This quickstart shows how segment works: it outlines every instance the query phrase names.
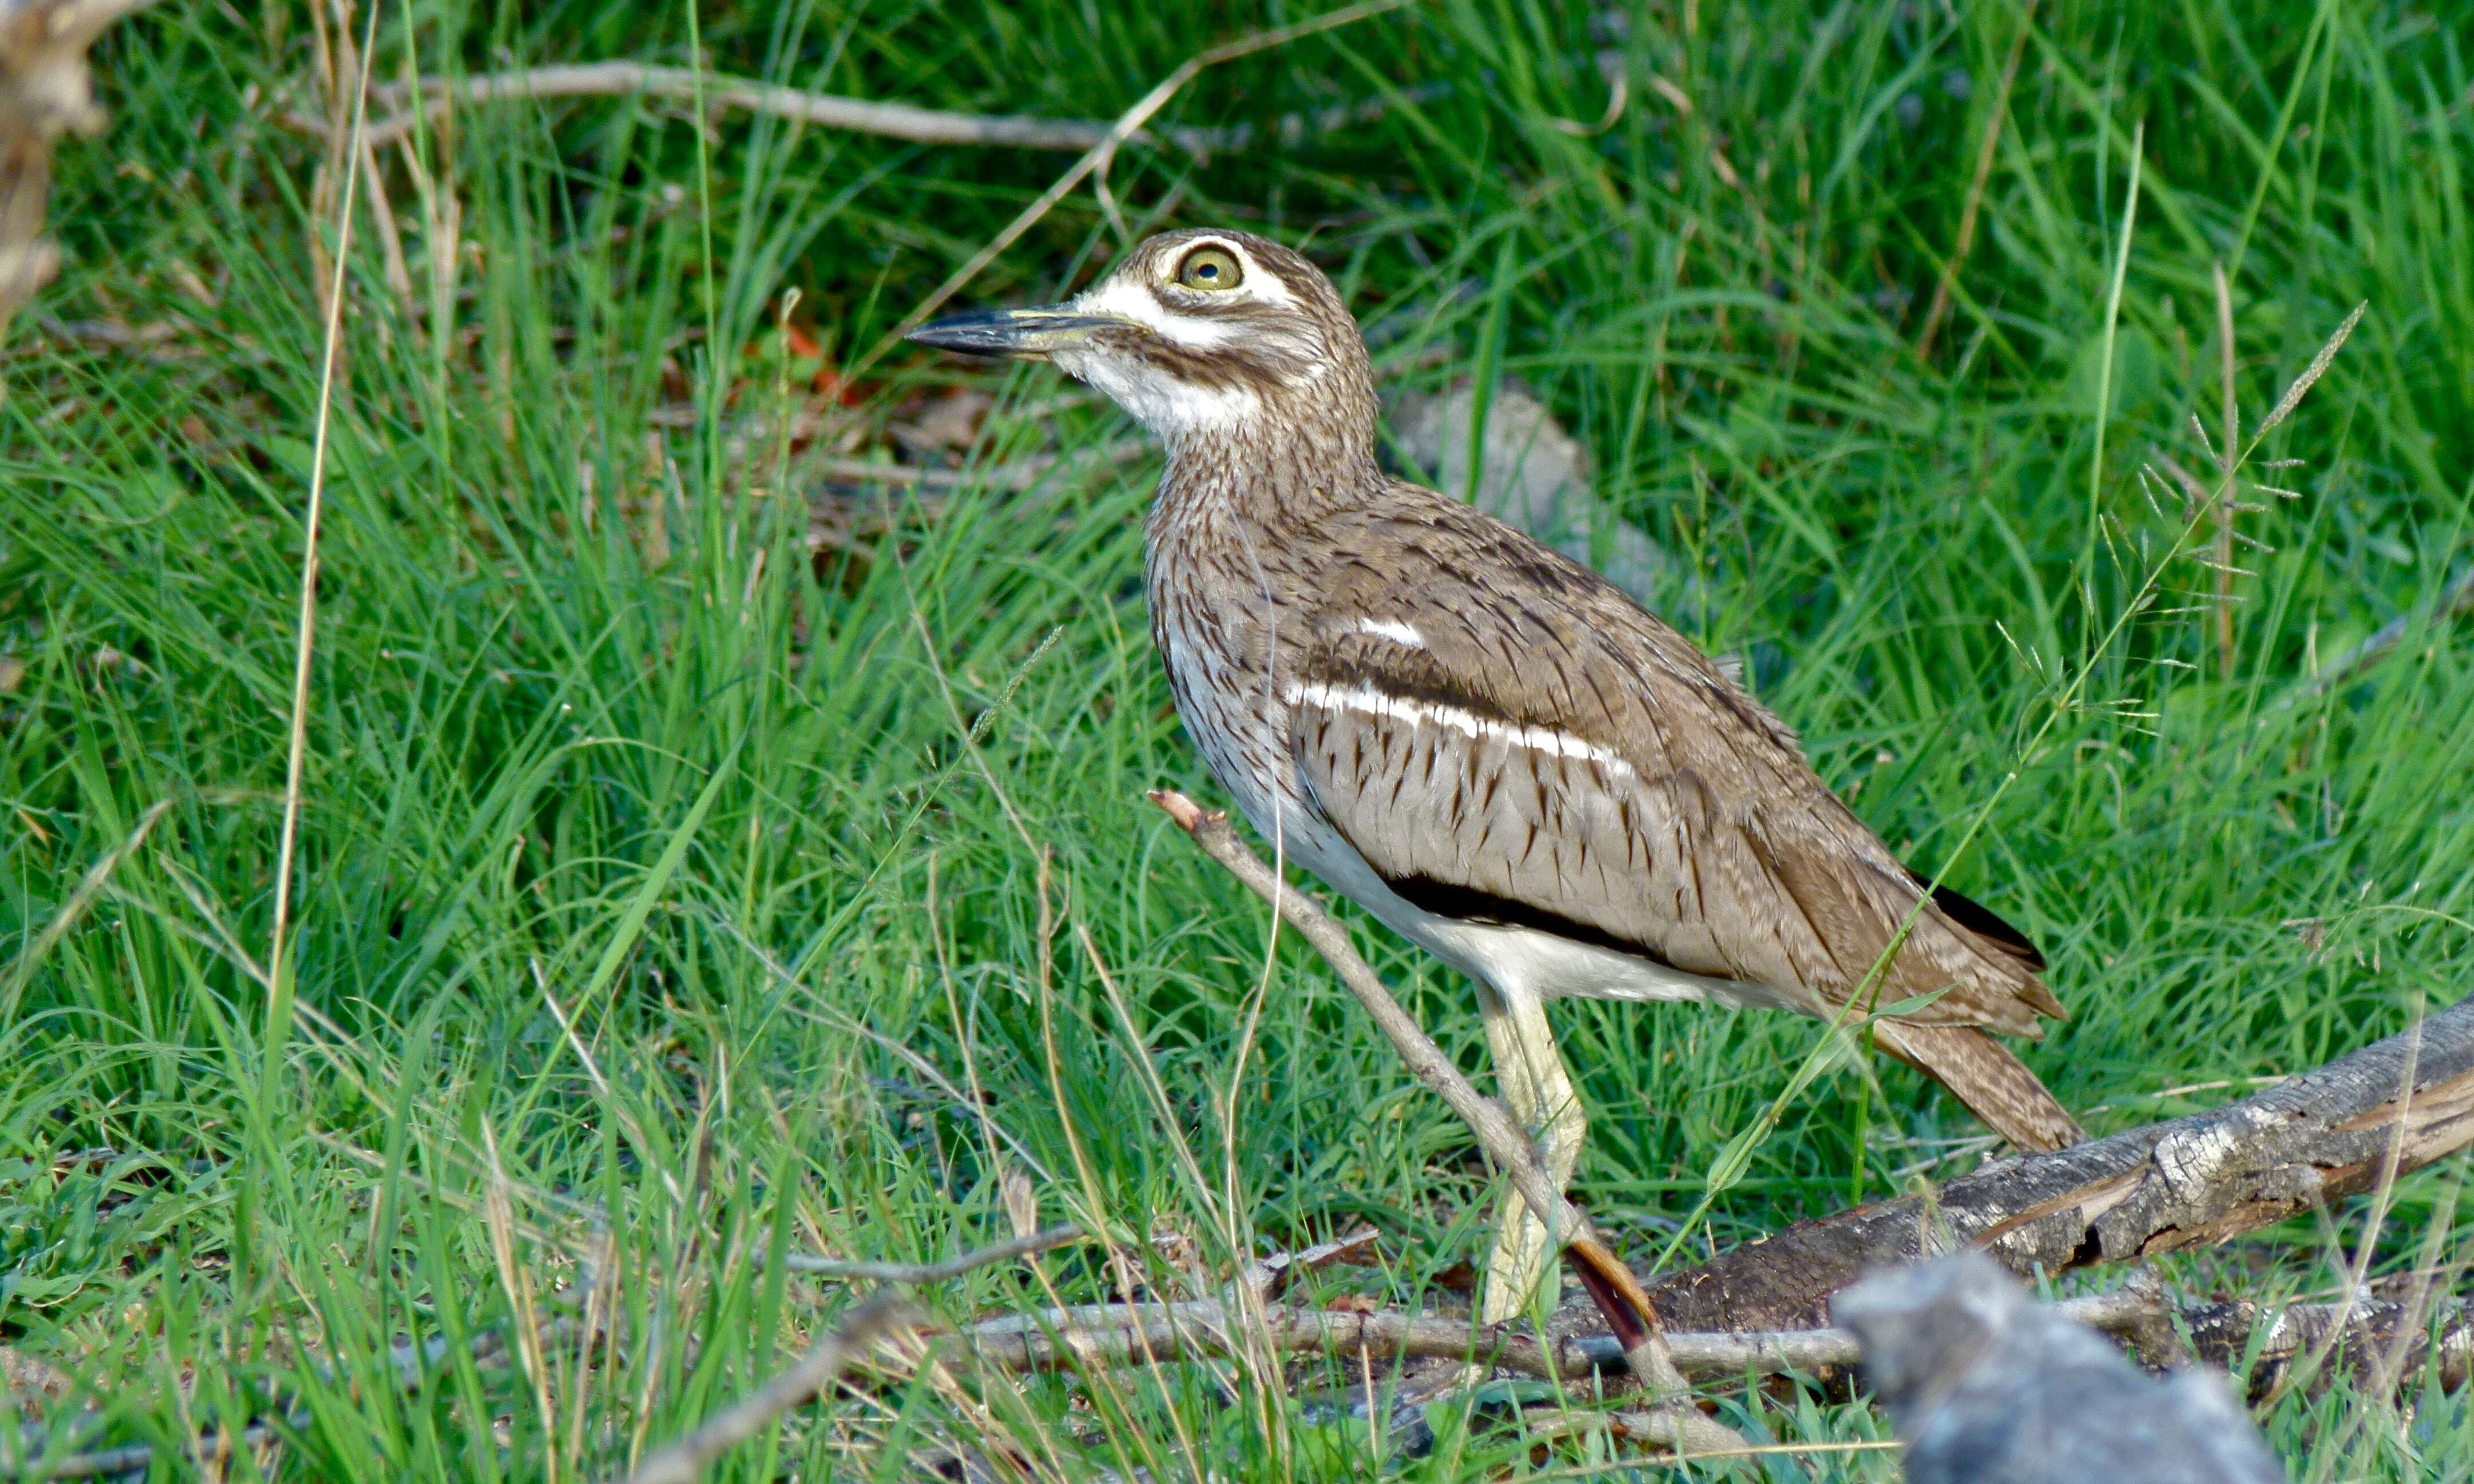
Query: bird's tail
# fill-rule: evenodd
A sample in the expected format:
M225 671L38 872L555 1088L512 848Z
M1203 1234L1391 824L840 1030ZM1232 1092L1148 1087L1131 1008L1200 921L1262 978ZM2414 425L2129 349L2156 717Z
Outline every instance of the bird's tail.
M1972 1026L1928 1025L1898 1019L1882 1019L1875 1024L1876 1043L1892 1056L1935 1079L1987 1126L2025 1151L2053 1151L2082 1141L2087 1136L2064 1107L2018 1058L1984 1030Z

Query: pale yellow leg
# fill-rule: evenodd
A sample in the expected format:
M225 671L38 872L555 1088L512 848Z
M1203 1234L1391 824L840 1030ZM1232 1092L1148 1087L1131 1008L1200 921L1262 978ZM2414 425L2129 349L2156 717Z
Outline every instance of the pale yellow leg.
M1499 1093L1515 1120L1531 1133L1548 1176L1559 1192L1568 1185L1586 1137L1586 1121L1562 1061L1540 999L1524 990L1508 993L1479 984L1480 1007L1496 1068ZM1481 1323L1498 1323L1526 1312L1542 1283L1558 1271L1559 1245L1517 1192L1508 1192L1500 1209L1492 1256L1486 1270L1478 1316Z

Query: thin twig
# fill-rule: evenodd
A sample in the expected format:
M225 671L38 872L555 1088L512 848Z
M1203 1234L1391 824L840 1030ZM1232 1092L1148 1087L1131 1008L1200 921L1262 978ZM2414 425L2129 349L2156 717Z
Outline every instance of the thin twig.
M1205 811L1179 792L1156 791L1150 797L1203 851L1268 904L1323 958L1373 1020L1419 1082L1442 1097L1471 1130L1535 1212L1554 1214L1548 1226L1562 1239L1572 1265L1616 1333L1625 1337L1636 1374L1654 1393L1679 1389L1684 1382L1657 1335L1657 1314L1633 1276L1597 1236L1586 1214L1564 1198L1537 1158L1532 1142L1499 1103L1481 1094L1403 1009L1350 942L1346 930L1316 901L1288 888L1266 864L1238 839L1225 813Z
M1073 166L923 300L844 373L852 377L875 362L934 313L1040 220L1094 171L1104 171L1118 150L1143 130L1152 116L1196 76L1211 66L1404 8L1414 0L1365 0L1295 24L1256 33L1196 54L1178 66L1132 107L1126 110Z
M1046 1252L1086 1239L1086 1233L1077 1227L1056 1227L937 1262L913 1264L827 1258L805 1254L791 1254L783 1258L786 1270L817 1277L914 1285L945 1281L990 1263Z
M707 110L737 110L842 131L934 145L979 145L1065 152L1090 150L1107 137L1110 126L1103 121L962 113L811 91L752 80L707 73L702 80L700 101ZM382 106L394 110L368 130L372 143L382 146L412 134L424 117L434 128L453 108L508 101L643 97L692 105L700 100L696 69L618 60L558 65L452 79L425 78L419 84L424 102L417 111L410 107L410 90L399 83L378 89ZM1165 131L1167 139L1191 155L1211 149L1210 131ZM286 127L304 132L320 130L315 120L293 112L280 118Z
M2111 1292L2059 1301L2053 1311L2137 1349L2152 1335L2193 1331L2202 1361L2233 1366L2251 1354L2264 1369L2252 1380L2291 1372L2299 1357L2330 1342L2359 1350L2392 1335L2410 1345L2421 1340L2420 1360L2437 1367L2443 1390L2462 1384L2474 1358L2474 1318L2461 1302L2441 1306L2417 1327L2412 1307L2389 1301L2273 1305L2245 1302L2170 1302L2154 1282L2135 1282ZM1274 1303L1260 1309L1260 1334L1275 1352L1398 1359L1464 1359L1539 1378L1568 1381L1627 1365L1621 1342L1612 1333L1567 1332L1544 1340L1516 1325L1478 1326L1465 1318L1414 1314L1392 1307L1364 1312ZM1003 1316L955 1331L954 1337L982 1363L1006 1372L1040 1372L1074 1366L1126 1366L1211 1359L1234 1353L1246 1317L1223 1298L1164 1303L1087 1304ZM1861 1352L1852 1332L1827 1328L1733 1332L1666 1330L1664 1338L1678 1371L1698 1380L1719 1380L1788 1373L1817 1376L1859 1364Z
M700 99L707 111L735 110L921 144L1005 147L1063 152L1092 149L1106 140L1112 126L1105 121L960 112L804 90L750 79L706 74ZM456 108L502 102L640 97L694 105L699 97L694 69L612 60L548 66L459 78L427 77L420 81L421 108L411 108L413 89L402 84L383 84L374 94L390 115L370 126L367 136L375 147L412 138L424 122L435 128ZM1285 141L1332 132L1381 116L1389 100L1373 99L1282 116L1265 130L1250 124L1136 131L1125 143L1164 141L1197 159L1247 149L1267 133ZM276 117L286 130L314 136L327 133L327 126L306 113L288 109ZM1431 84L1405 91L1403 100L1415 105L1442 97L1447 86Z
M706 1421L686 1437L647 1457L626 1479L626 1484L693 1484L705 1469L729 1449L767 1430L787 1412L828 1391L844 1371L896 1328L916 1328L895 1293L885 1291L867 1301L794 1365L749 1397ZM1081 1234L1071 1229L1060 1229L982 1249L944 1262L905 1269L897 1284L944 1281L999 1261L1045 1251Z
M793 1366L779 1375L753 1395L706 1421L685 1438L651 1454L626 1479L626 1484L693 1484L710 1465L734 1447L769 1429L785 1413L811 1400L831 1387L848 1366L902 1323L902 1303L896 1294L885 1293L869 1300Z
M2410 611L2389 621L2331 663L2279 706L2281 710L2307 699L2316 699L2360 676L2399 646L2421 615ZM2435 624L2448 618L2474 615L2474 566L2470 566L2442 590L2429 616Z

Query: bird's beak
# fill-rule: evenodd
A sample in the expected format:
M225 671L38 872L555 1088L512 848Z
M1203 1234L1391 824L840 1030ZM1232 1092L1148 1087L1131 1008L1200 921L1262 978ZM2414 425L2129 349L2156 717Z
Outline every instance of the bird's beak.
M1031 360L1044 360L1053 352L1085 345L1096 331L1128 326L1131 322L1110 316L1085 313L1064 306L989 311L950 317L915 328L905 337L914 344L972 355Z

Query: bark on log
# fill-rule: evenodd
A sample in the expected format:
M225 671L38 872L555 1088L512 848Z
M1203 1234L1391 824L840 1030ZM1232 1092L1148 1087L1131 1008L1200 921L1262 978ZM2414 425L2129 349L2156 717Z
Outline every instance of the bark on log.
M2334 1304L2294 1305L2281 1311L2248 1301L2185 1304L2179 1313L2199 1360L2230 1371L2251 1353L2254 1332L2266 1322L2249 1376L2249 1399L2256 1401L2294 1380L2308 1382L2317 1378L2294 1375L2296 1365L2312 1355L2325 1355L2332 1374L2364 1376L2386 1373L2392 1385L2411 1385L2432 1367L2440 1389L2453 1392L2465 1384L2474 1355L2474 1318L2462 1301L2448 1301L2425 1317L2418 1308L2389 1300L2364 1299L2349 1306Z
M1701 1266L1646 1282L1663 1322L1673 1330L1775 1330L1821 1327L1830 1295L1871 1270L1968 1246L1981 1248L2021 1277L2140 1259L2183 1248L2214 1244L2379 1185L2474 1142L2474 999L2468 999L2394 1037L2224 1108L2089 1141L2059 1152L2004 1160L1925 1195L1887 1201L1794 1226Z

